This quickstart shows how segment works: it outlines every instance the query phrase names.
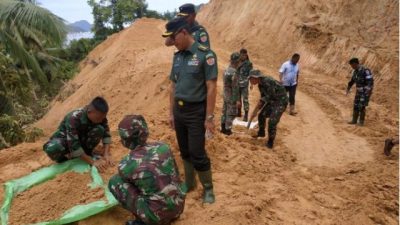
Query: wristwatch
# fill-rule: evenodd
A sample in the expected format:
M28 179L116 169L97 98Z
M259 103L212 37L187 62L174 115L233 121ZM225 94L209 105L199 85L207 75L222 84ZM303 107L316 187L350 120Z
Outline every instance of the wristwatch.
M214 118L214 114L209 114L211 115L207 115L206 119L208 120L206 121L212 121Z

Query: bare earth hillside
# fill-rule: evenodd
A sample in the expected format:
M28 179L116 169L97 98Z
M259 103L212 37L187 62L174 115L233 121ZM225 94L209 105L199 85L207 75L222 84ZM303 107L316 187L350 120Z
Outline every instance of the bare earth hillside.
M227 137L218 133L207 145L214 172L216 203L212 205L201 205L201 187L188 194L184 212L174 225L241 224L398 224L399 203L398 148L394 148L394 154L388 158L383 156L383 142L385 138L398 134L398 1L346 1L342 0L326 1L315 0L299 1L290 0L274 1L251 0L241 1L213 0L200 11L198 19L210 32L212 49L218 54L220 76L227 65L229 53L247 47L253 64L267 74L277 77L279 65L295 52L300 53L301 74L298 97L298 114L295 118L285 113L279 125L276 147L271 151L264 147L265 140L251 138L243 128L235 127L233 136ZM136 113L144 115L150 126L151 138L164 141L171 144L182 173L182 165L174 133L167 125L168 111L168 78L174 48L165 48L161 34L164 29L165 21L150 19L141 19L125 30L108 38L105 42L95 48L81 64L81 72L67 86L46 116L36 124L50 136L66 112L84 105L97 95L103 95L109 102L111 108L109 118L113 135L113 158L117 161L128 152L121 147L116 131L118 122L125 114ZM353 56L358 56L374 73L376 82L371 104L367 110L366 127L347 126L346 122L350 117L354 91L348 98L344 94L351 70L346 61ZM25 175L52 163L41 150L42 142L24 144L0 151L0 183ZM80 225L107 225L122 224L131 215L119 207L79 222ZM216 113L219 118L222 104L222 79L218 80L219 89ZM257 99L258 95L256 87L251 93L251 108ZM103 175L107 180L116 170L112 168ZM0 189L1 201L3 189Z

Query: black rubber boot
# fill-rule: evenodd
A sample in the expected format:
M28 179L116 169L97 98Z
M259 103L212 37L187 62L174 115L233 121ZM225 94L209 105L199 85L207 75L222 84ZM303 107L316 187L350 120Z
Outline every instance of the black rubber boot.
M265 137L265 128L263 129L260 128L257 134L257 137Z
M225 133L224 134L226 133L225 123L221 123L221 133Z
M204 189L203 196L203 203L206 203L211 204L215 202L215 196L213 192L213 190L212 175L211 170L207 170L209 171L197 171L199 176L200 181L202 184Z
M274 139L273 138L269 138L266 144L266 148L267 147L271 149L272 149L274 144Z
M394 145L392 141L392 139L387 139L385 140L384 153L386 156L390 156L392 148L394 147Z
M126 222L125 225L147 225L145 223L139 220L130 220Z
M230 136L228 135L232 135L232 130L230 129L226 129L224 133L224 134Z
M243 116L243 121L246 122L248 121L248 111L245 111L244 118Z
M359 115L359 111L353 111L353 116L352 120L347 123L349 124L357 124L357 122Z
M192 191L196 186L195 171L195 170L192 163L186 160L183 160L185 176L185 182L188 190L186 191L188 192Z
M366 114L365 110L364 110L360 112L360 117L358 126L359 125L360 126L364 126L364 123Z

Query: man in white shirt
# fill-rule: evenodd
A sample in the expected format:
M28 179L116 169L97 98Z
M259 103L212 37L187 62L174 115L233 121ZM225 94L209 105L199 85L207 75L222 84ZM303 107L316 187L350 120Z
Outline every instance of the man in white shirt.
M280 81L285 88L289 96L290 111L289 112L290 115L294 115L298 113L295 110L295 98L297 85L298 81L299 71L299 65L297 64L300 58L299 54L295 53L291 58L291 59L283 63L280 69L279 68L280 77Z

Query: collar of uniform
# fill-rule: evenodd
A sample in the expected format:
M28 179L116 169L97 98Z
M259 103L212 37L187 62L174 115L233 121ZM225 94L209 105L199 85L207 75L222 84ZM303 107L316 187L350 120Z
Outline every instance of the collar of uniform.
M193 53L191 54L195 54L198 48L198 45L200 45L196 42L195 41L189 49L187 49L187 51Z
M83 112L81 117L80 120L82 124L87 124L91 122L88 117L88 108L87 106L83 108Z

